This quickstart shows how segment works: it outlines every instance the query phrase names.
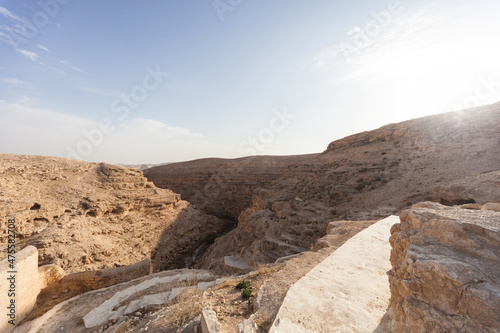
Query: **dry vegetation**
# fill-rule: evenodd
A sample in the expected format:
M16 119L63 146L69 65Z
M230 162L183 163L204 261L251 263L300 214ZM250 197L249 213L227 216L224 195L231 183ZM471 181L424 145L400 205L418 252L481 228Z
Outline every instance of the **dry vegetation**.
M203 306L209 306L215 311L219 320L223 332L237 332L237 326L244 320L249 318L256 310L255 301L255 296L260 290L265 281L269 279L277 272L284 268L284 264L273 264L269 265L261 264L256 271L248 274L239 278L231 278L204 293L202 302ZM250 284L252 291L252 296L247 299L242 296L242 290L237 288L236 285L244 280Z

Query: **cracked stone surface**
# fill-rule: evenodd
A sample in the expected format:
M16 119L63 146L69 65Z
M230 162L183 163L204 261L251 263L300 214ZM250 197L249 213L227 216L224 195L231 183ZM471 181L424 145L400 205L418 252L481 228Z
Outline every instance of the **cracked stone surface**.
M398 332L500 332L500 212L489 210L492 205L485 205L484 209L469 209L443 206L437 203L425 202L416 205L401 214L401 223L394 226L390 240L392 245L390 280L392 298L390 307L393 329Z

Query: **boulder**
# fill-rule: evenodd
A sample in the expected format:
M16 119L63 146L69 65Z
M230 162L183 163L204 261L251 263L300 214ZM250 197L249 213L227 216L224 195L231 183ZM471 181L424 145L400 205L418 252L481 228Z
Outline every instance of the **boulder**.
M500 213L495 211L466 209L458 207L449 207L435 203L427 202L415 205L401 214L401 222L392 228L390 242L392 247L391 256L392 268L389 273L391 291L390 312L392 316L392 329L397 332L500 332Z

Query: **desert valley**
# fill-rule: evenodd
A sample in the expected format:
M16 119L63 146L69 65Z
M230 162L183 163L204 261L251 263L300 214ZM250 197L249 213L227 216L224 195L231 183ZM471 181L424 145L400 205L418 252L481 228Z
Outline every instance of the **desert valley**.
M326 149L316 154L289 156L252 156L235 159L203 159L137 169L103 163L91 163L55 157L0 154L0 191L1 303L4 313L10 298L4 292L9 286L9 245L16 244L16 325L9 324L9 317L2 314L0 325L1 332L184 332L284 332L500 332L500 103L411 120L350 136L324 145Z

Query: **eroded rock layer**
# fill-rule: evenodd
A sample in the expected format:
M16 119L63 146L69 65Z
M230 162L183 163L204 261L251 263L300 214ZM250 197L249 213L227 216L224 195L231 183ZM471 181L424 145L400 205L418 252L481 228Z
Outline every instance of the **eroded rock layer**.
M256 188L269 185L273 181L282 176L285 168L291 164L315 155L297 156L255 156L233 159L211 158L165 165L151 168L144 170L144 175L158 187L170 189L182 195L182 198L197 206L206 212L217 216L236 220L241 212L252 204L252 193Z
M357 134L331 143L322 155L310 157L287 167L281 177L269 185L254 191L251 206L240 215L238 227L214 243L200 260L199 267L225 268L223 256L238 255L250 265L259 262L272 262L280 257L294 254L310 248L318 238L324 235L325 225L332 220L367 220L384 218L416 203L430 199L447 204L462 203L482 203L500 200L500 103L474 109L427 117L384 126L376 130Z
M391 294L390 310L392 317L393 332L500 332L500 211L490 210L496 205L488 205L474 209L445 206L429 202L414 205L411 210L404 211L401 215L401 222L392 227L390 242L392 247L391 256L392 269L389 275Z
M155 269L183 267L185 258L193 253L202 243L210 242L225 231L227 227L223 221L192 207L177 194L169 190L157 188L143 176L141 171L102 163L87 163L61 158L2 154L0 158L0 236L1 256L6 257L8 218L15 218L18 249L31 244L39 249L40 264L57 264L68 272L99 269L132 264L152 255Z

